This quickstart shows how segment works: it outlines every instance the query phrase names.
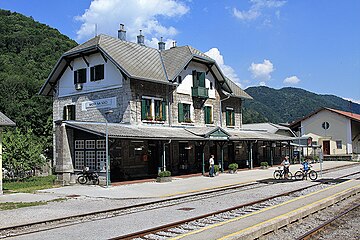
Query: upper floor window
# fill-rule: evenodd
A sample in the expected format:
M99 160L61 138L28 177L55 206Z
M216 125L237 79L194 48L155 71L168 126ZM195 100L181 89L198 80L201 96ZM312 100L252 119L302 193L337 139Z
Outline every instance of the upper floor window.
M74 84L81 83L86 83L86 68L82 68L84 69L79 69L74 71Z
M166 102L160 99L159 99L148 97L142 99L141 104L141 119L143 120L154 121L152 120L159 121L165 121L166 119Z
M181 122L185 122L190 123L192 122L191 117L191 106L190 104L180 103L178 105L178 121Z
M75 105L66 105L65 107L64 105L63 114L63 120L75 120Z
M235 113L233 108L226 108L226 125L229 126L235 126Z
M204 114L205 124L213 124L212 108L211 106L205 106L204 109Z
M192 73L193 77L193 87L205 87L205 72L198 72L194 70Z
M104 64L100 64L102 65L97 65L90 68L90 81L96 81L104 79Z

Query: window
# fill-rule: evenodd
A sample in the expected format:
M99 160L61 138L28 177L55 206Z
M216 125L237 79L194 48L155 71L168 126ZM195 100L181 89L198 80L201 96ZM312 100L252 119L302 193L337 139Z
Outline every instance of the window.
M213 124L212 109L212 107L210 106L205 106L204 109L204 114L205 124Z
M75 71L74 72L74 83L75 85L79 83L86 83L86 68L82 68L84 69L79 69Z
M95 140L86 140L85 143L85 148L88 149L95 149Z
M86 162L86 166L89 167L90 170L94 171L95 170L96 154L95 156L96 151L87 151L85 152Z
M106 170L106 151L97 151L96 156L97 154L97 170L102 171Z
M141 119L143 120L154 121L152 120L159 121L165 121L166 119L166 102L160 99L150 98L151 97L142 99L141 106Z
M181 84L182 82L182 77L180 76L178 76L178 84Z
M229 126L235 126L235 113L233 109L231 108L227 108L226 111L226 125Z
M191 105L189 104L179 103L178 106L178 121L181 122L185 122L190 123L192 122L191 117L191 113L190 109Z
M85 165L84 167L84 151L75 151L75 169L84 169Z
M66 105L65 107L64 105L63 114L63 120L75 120L75 105Z
M211 91L213 88L213 84L214 83L210 82L210 87Z
M194 70L192 73L193 77L193 87L205 87L205 72L198 72Z
M337 140L336 143L337 149L342 149L342 141L341 140Z
M165 113L166 111L165 102L160 100L154 100L155 108L155 120L158 121L164 121L165 119L165 115L166 117Z
M104 140L97 140L97 144L96 148L99 149L105 149L106 145L106 141Z
M142 104L141 108L142 114L142 120L153 120L151 104L151 101L152 103L151 99L142 99Z
M90 81L96 81L104 79L104 64L100 64L102 65L97 65L90 68Z
M75 143L75 149L84 149L84 140L76 140Z

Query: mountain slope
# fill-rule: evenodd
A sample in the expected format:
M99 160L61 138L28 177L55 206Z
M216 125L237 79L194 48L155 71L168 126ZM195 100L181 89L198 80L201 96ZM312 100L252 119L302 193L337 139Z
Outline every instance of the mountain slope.
M16 122L18 127L22 129L30 129L38 136L51 136L52 128L51 124L52 108L52 99L38 96L37 93L49 74L59 57L67 50L77 45L76 42L63 35L57 30L33 20L33 19L20 14L0 9L0 111Z
M264 122L268 121L276 123L285 122L291 122L300 118L301 118L322 107L326 107L351 112L360 113L360 104L352 103L343 99L333 95L321 95L298 88L287 87L280 89L274 89L263 86L258 87L248 87L245 91L253 97L254 101L246 101L244 105L244 123L260 122ZM256 116L252 118L251 116Z

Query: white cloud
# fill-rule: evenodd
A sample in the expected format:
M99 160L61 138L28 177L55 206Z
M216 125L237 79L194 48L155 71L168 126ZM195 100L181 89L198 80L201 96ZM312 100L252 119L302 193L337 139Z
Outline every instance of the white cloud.
M290 76L292 77L288 77L284 79L283 83L286 84L296 85L297 84L301 81L300 80L297 76Z
M258 84L261 86L266 86L266 82L262 81Z
M354 103L360 104L360 99L356 100L357 99L347 98L342 98L345 100L350 101Z
M241 82L240 84L240 79L233 68L229 66L224 63L224 59L220 52L218 48L211 48L209 51L205 52L206 55L212 58L216 61L218 65L221 69L226 77L227 77L233 81L238 85L241 87L242 87Z
M282 7L286 2L287 1L279 0L250 0L251 4L252 4L249 10L238 10L237 8L233 8L233 15L237 18L244 21L249 21L257 19L258 17L262 15L265 9L278 8ZM278 9L275 13L278 18L280 16L280 12Z
M75 19L83 23L77 33L77 40L85 40L95 35L95 23L97 26L97 32L107 34L112 36L117 35L117 31L120 23L125 24L125 29L127 32L127 39L133 41L136 39L140 29L143 30L143 34L149 38L156 37L170 37L177 34L177 29L171 26L164 26L156 17L166 17L168 18L179 17L187 13L189 9L184 3L173 0L113 0L93 0L91 3L89 8L81 16L77 16Z
M266 59L262 62L264 63L252 63L248 70L252 73L252 77L255 79L264 80L262 81L269 80L271 77L271 73L275 70L272 63L268 60Z

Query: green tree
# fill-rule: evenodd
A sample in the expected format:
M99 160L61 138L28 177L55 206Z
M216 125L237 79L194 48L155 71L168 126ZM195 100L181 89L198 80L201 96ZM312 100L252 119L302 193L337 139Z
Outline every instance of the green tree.
M45 158L41 156L43 143L35 136L31 130L28 130L24 135L18 128L12 131L9 130L4 133L3 144L3 167L10 171L12 171L17 178L23 178L26 172L32 171L33 172L38 169L45 164Z

